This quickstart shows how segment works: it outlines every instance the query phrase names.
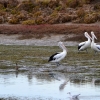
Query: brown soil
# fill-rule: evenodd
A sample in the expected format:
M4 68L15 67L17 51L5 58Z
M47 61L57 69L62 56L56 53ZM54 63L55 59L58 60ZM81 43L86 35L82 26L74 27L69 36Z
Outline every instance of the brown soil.
M75 45L79 44L77 43L83 41L84 41L87 39L85 38L83 33L86 31L90 33L92 31L94 31L98 39L99 40L95 42L100 42L99 37L100 39L100 25L99 23L91 24L78 24L66 23L68 24L63 24L47 25L34 25L30 26L18 25L13 25L1 24L0 27L0 44L3 44L8 45L6 44L13 45L33 45L44 46L57 45L58 40L59 41L61 41L65 42L65 44L70 46Z

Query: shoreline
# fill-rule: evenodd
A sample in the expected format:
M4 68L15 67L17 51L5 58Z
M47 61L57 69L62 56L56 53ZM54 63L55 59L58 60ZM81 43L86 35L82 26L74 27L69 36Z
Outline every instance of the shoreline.
M65 41L63 40L64 36L65 35L55 35L57 36L53 35L50 37L45 37L41 39L34 39L36 38L28 39L24 39L22 40L16 39L20 36L18 35L12 35L8 36L3 34L0 34L0 45L26 45L41 46L57 46L58 45L58 41L60 41L65 42L63 43L67 46L75 46L79 43L78 42L72 41Z
M55 24L48 26L50 25L45 26L47 25L41 26L43 25L31 25L25 28L22 28L25 26L24 24L23 27L21 27L23 25L18 24L17 25L7 24L0 24L1 27L0 32L0 45L26 45L43 46L57 46L58 42L58 41L62 41L67 46L76 46L81 42L87 40L84 36L84 31L88 31L88 32L92 31L92 28L95 33L96 31L97 38L98 38L100 37L99 33L100 28L100 24L99 23L87 24L82 24L65 23L63 24ZM98 44L100 41L99 39L97 40ZM39 38L36 37L40 36L39 37ZM18 28L17 26L18 26L19 26ZM16 26L17 28L16 30ZM32 28L29 28L30 27Z

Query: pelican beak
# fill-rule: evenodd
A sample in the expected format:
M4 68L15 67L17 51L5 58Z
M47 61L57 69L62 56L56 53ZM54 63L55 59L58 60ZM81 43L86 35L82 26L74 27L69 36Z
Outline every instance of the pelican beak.
M94 37L97 41L97 38L94 33L93 30L91 33L92 37Z
M94 37L97 41L97 38L94 34Z

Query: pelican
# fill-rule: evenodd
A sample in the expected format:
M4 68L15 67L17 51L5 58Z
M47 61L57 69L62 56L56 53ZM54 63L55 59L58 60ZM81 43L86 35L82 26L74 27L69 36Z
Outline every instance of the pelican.
M70 95L70 100L79 100L79 98L78 98L80 94L74 95L72 96L70 92L66 93Z
M67 53L67 49L64 45L63 42L59 41L61 42L58 42L58 46L63 50L62 52L58 52L54 54L49 58L48 62L54 62L58 65L57 66L61 65L58 63L63 59L64 59Z
M87 32L84 33L85 36L88 40L84 42L79 43L78 48L79 52L80 51L86 50L87 52L87 48L91 45L91 38Z
M94 39L98 39L97 38L94 33L95 32L91 31L92 39L91 46L91 50L92 48L95 52L96 53L100 51L100 45L97 45L94 40Z

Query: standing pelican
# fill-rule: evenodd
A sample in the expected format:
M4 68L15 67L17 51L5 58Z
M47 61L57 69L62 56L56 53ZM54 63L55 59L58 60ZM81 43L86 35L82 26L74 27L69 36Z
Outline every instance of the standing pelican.
M92 30L91 34L92 36L91 49L92 49L96 52L95 53L100 51L100 45L97 45L94 40L94 39L98 39L97 38Z
M85 36L88 40L84 42L79 43L78 48L79 52L80 51L86 50L87 52L87 48L91 45L91 38L87 32L84 33Z
M62 52L58 52L54 54L49 58L48 62L53 62L57 63L57 67L58 66L60 61L65 58L65 57L67 53L67 49L64 45L63 42L60 41L58 44L58 45L63 51Z

